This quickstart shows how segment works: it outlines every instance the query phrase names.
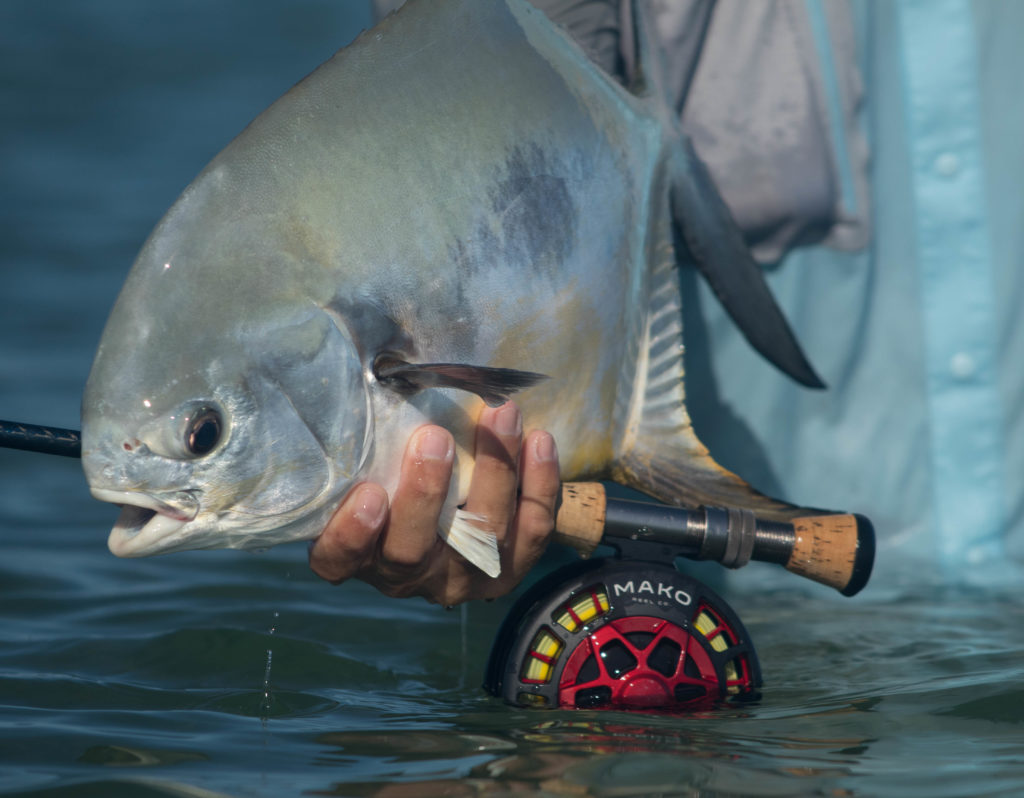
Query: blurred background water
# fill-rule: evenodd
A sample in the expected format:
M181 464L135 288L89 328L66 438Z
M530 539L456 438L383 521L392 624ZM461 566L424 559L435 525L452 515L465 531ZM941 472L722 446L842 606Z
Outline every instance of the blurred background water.
M758 646L767 685L760 703L691 715L524 711L506 707L479 689L490 640L510 602L471 605L465 613L382 597L361 583L332 588L309 574L301 544L261 553L201 552L139 561L114 559L104 541L117 511L90 499L77 461L0 450L0 794L34 796L516 795L882 795L967 796L1024 794L1024 616L1017 596L980 592L917 591L878 583L850 602L789 578L731 598ZM0 21L0 417L77 428L80 396L103 322L138 247L181 189L252 117L370 23L367 4L350 0L271 2L187 0L2 0Z

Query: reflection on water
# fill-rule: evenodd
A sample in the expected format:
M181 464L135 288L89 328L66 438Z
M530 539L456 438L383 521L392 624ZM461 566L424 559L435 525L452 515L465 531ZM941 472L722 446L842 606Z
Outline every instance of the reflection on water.
M414 601L392 601L359 584L330 589L309 574L302 546L285 546L260 555L208 551L139 561L115 560L103 543L116 511L89 498L76 462L0 451L0 794L34 796L272 796L298 794L399 796L536 794L560 796L685 795L1023 795L1024 619L1018 598L980 592L918 596L877 585L853 601L803 596L804 585L733 599L758 647L766 682L761 702L687 716L508 709L478 689L491 636L510 603L472 605L465 617ZM0 317L0 416L72 427L98 332L134 254L156 219L203 164L263 106L356 33L365 18L360 3L307 0L285 4L178 2L5 0L0 6L0 271L4 303Z

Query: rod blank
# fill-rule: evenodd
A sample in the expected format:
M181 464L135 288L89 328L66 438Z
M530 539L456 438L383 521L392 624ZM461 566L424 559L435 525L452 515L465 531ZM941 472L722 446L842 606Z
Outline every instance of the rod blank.
M777 563L792 572L834 588L846 596L856 595L866 584L873 568L875 545L873 526L865 516L848 514L810 516L787 523L762 521L746 510L704 507L693 510L652 503L608 499L601 483L564 483L556 518L555 539L571 546L586 558L603 539L645 540L670 545L682 556L716 561L731 569L741 567L752 559ZM71 457L81 457L81 437L79 431L0 420L0 447Z
M81 457L81 437L79 432L75 430L41 426L9 421L0 420L0 447L16 449L76 458Z

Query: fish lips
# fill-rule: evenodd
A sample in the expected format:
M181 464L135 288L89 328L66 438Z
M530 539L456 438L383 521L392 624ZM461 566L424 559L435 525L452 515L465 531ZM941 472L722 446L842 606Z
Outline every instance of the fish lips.
M181 546L187 536L181 534L189 523L195 519L199 511L199 503L195 496L189 493L176 493L172 502L139 492L101 489L92 489L93 496L99 500L120 505L122 510L108 537L108 547L113 554L119 557L140 557L175 551Z

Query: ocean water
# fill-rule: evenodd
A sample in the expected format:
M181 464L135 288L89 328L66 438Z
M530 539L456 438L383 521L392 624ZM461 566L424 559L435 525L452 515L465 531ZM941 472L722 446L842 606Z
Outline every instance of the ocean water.
M897 589L882 582L849 601L792 581L730 597L757 645L765 681L760 701L694 713L661 714L513 709L479 688L492 634L510 606L507 600L447 612L418 600L391 600L356 582L333 588L310 574L301 544L263 553L201 552L144 560L118 560L107 552L104 539L117 511L90 499L77 461L0 450L0 794L25 796L538 795L567 796L987 796L1024 794L1024 611L1017 595L986 592ZM199 169L259 111L369 23L365 3L345 0L278 3L132 0L4 0L0 5L0 417L77 427L81 391L105 317L137 249L157 219Z

